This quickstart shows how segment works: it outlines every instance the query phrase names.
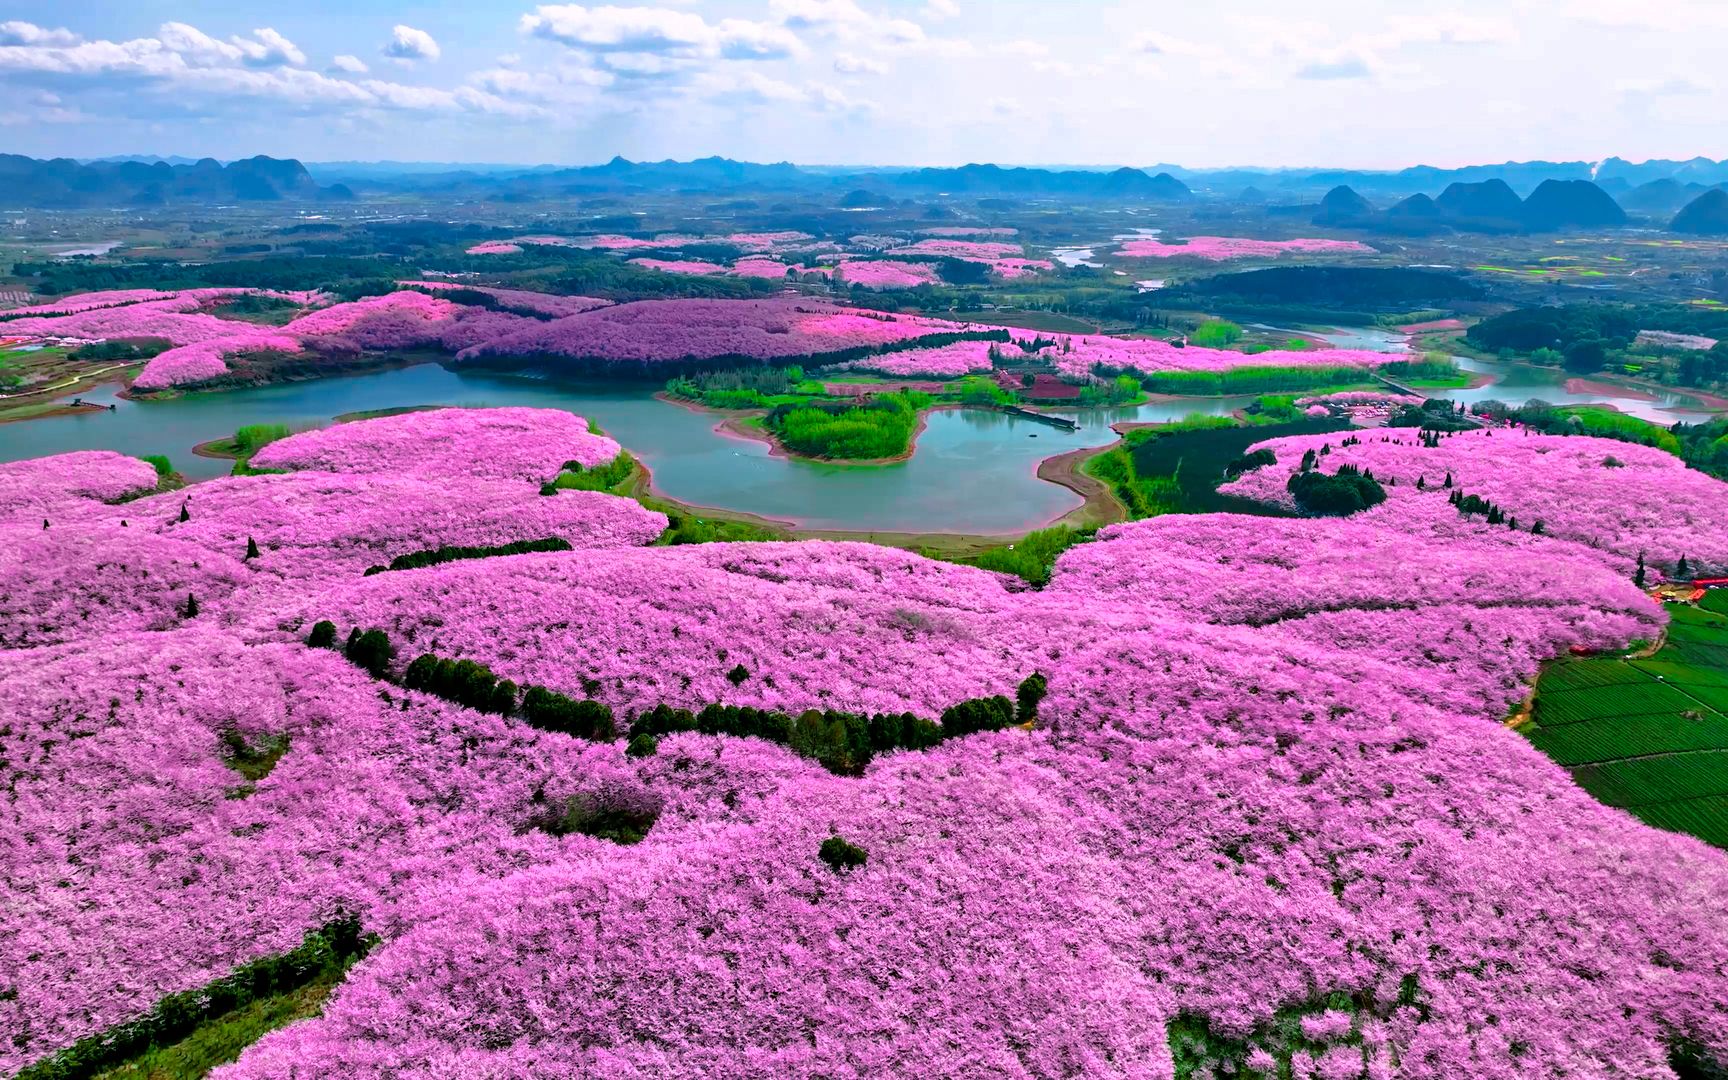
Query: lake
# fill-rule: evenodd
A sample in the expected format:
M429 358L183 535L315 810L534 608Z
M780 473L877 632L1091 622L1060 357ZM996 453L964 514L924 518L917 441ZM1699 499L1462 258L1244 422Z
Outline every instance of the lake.
M720 417L654 400L656 385L585 382L536 375L457 370L428 363L381 372L144 402L119 399L110 386L86 394L84 399L117 409L0 424L0 462L98 447L136 455L163 453L192 480L226 475L230 462L194 456L190 448L254 423L284 423L297 430L326 425L338 414L412 405L556 407L591 418L652 469L656 490L683 503L746 512L815 528L857 531L1010 534L1041 526L1081 505L1079 495L1035 476L1040 460L1073 449L1104 445L1115 440L1111 422L1172 420L1196 411L1218 416L1242 407L1253 397L1195 398L1131 408L1066 410L1081 426L1074 433L984 409L931 412L910 461L884 466L845 466L773 457L766 444L717 432ZM1703 421L1712 415L1684 396L1656 391L1651 401L1610 386L1588 394L1567 393L1564 371L1460 357L1463 369L1493 375L1495 382L1472 389L1428 391L1429 395L1470 402L1493 398L1517 404L1535 396L1555 404L1601 402L1660 424ZM1337 347L1401 351L1403 336L1379 328L1340 328L1313 335Z
M1246 397L1198 399L1123 409L1091 409L1068 413L1082 425L1074 433L988 410L948 410L931 413L910 461L884 466L844 466L772 457L766 443L723 435L714 429L722 417L654 400L655 386L570 381L529 375L449 370L433 363L375 373L187 396L165 401L137 402L116 398L112 386L84 395L86 400L117 409L0 424L0 460L14 460L84 449L111 449L130 454L165 453L178 469L194 480L227 474L231 462L191 455L193 445L232 434L239 425L283 422L296 430L325 425L341 413L414 405L558 407L591 418L652 469L656 490L684 503L737 510L824 529L998 534L1021 532L1044 524L1081 505L1079 495L1035 476L1039 460L1073 449L1107 444L1115 439L1112 421L1175 419L1195 411L1221 416L1251 401Z

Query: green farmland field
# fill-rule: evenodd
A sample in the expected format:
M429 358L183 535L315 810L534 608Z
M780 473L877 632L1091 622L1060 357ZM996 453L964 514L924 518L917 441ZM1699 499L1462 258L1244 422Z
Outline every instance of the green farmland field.
M1550 664L1538 682L1532 722L1521 728L1535 746L1571 771L1578 784L1603 803L1627 810L1654 827L1688 833L1716 846L1728 847L1728 615L1721 612L1728 591L1717 590L1699 607L1669 604L1670 623L1664 645L1654 657L1638 660L1613 658L1569 659Z

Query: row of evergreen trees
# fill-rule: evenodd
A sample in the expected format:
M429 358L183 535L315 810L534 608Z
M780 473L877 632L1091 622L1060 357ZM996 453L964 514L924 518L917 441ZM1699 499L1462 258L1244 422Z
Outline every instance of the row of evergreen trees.
M782 745L840 775L860 775L875 754L898 750L923 750L951 738L1033 722L1048 686L1044 675L1034 672L1018 685L1014 702L1000 695L963 701L944 710L939 724L909 713L875 715L810 709L795 717L782 711L712 703L698 712L661 704L633 718L627 754L637 757L655 754L660 736L685 731L763 739ZM417 656L405 670L400 684L407 689L427 692L478 711L517 717L536 729L606 742L616 737L612 709L597 700L579 700L535 684L523 689L474 660L446 658L429 652ZM388 679L397 653L385 630L353 628L341 649L346 658L375 678ZM326 619L315 624L306 642L311 647L336 649L336 626ZM727 680L737 687L750 676L741 663L727 672ZM589 693L598 689L598 682L583 680Z
M1503 510L1488 500L1474 494L1466 494L1460 489L1454 489L1448 501L1466 518L1480 513L1489 525L1505 525L1514 530L1518 529L1517 517L1507 515ZM1537 520L1529 530L1533 535L1541 535L1546 531L1542 520ZM1447 487L1451 486L1451 475L1447 474Z

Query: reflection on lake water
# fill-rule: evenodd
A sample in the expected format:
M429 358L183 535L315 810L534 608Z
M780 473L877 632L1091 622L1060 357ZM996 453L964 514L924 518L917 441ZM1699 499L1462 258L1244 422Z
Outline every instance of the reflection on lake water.
M86 449L111 449L134 455L161 453L193 480L225 475L231 463L191 455L193 445L227 436L246 423L284 423L297 430L324 425L341 413L418 405L558 407L591 418L652 469L657 490L684 503L742 511L825 529L1003 534L1042 525L1081 505L1077 494L1035 477L1039 460L1074 449L1104 445L1116 438L1109 425L1119 420L1158 421L1198 412L1220 416L1246 405L1252 396L1185 399L1136 407L1069 411L1081 424L1073 433L992 411L971 409L932 412L909 461L886 466L853 467L773 458L764 443L719 433L719 417L654 400L653 385L581 382L528 375L449 370L434 363L375 373L206 394L142 403L119 399L109 387L85 395L85 400L117 409L0 424L0 462ZM1433 396L1473 402L1491 398L1517 403L1537 397L1555 404L1603 402L1656 423L1697 422L1711 416L1682 395L1655 391L1649 401L1608 385L1585 394L1564 391L1565 372L1460 358L1462 368L1494 375L1495 382L1473 389L1428 391ZM1316 335L1339 347L1395 351L1404 339L1389 331L1372 328L1329 331Z
M855 530L1008 533L1043 524L1080 505L1080 497L1034 475L1039 460L1073 449L1107 444L1116 438L1109 426L1114 421L1174 419L1195 411L1220 415L1244 405L1250 398L1219 398L1075 412L1081 426L1074 433L983 409L932 412L910 461L881 467L852 467L775 458L762 442L726 436L715 430L720 417L655 400L652 386L584 383L517 375L448 370L432 363L372 374L261 387L142 403L117 399L110 388L85 395L86 400L118 409L0 424L0 461L86 449L112 449L131 454L162 453L192 479L226 475L230 462L193 456L190 448L252 423L284 423L296 429L320 426L342 413L421 404L552 407L590 417L652 469L657 489L678 501L748 512L822 528Z

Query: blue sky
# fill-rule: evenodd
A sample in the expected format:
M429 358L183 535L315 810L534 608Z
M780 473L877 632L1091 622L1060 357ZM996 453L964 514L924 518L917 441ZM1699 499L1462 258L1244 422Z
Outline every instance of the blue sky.
M1345 0L1098 3L1091 0L669 0L643 5L201 0L7 0L0 20L0 150L84 157L123 153L584 164L621 154L635 158L708 156L841 164L1078 163L1396 166L1546 158L1728 156L1728 107L1717 43L1728 39L1728 0Z

